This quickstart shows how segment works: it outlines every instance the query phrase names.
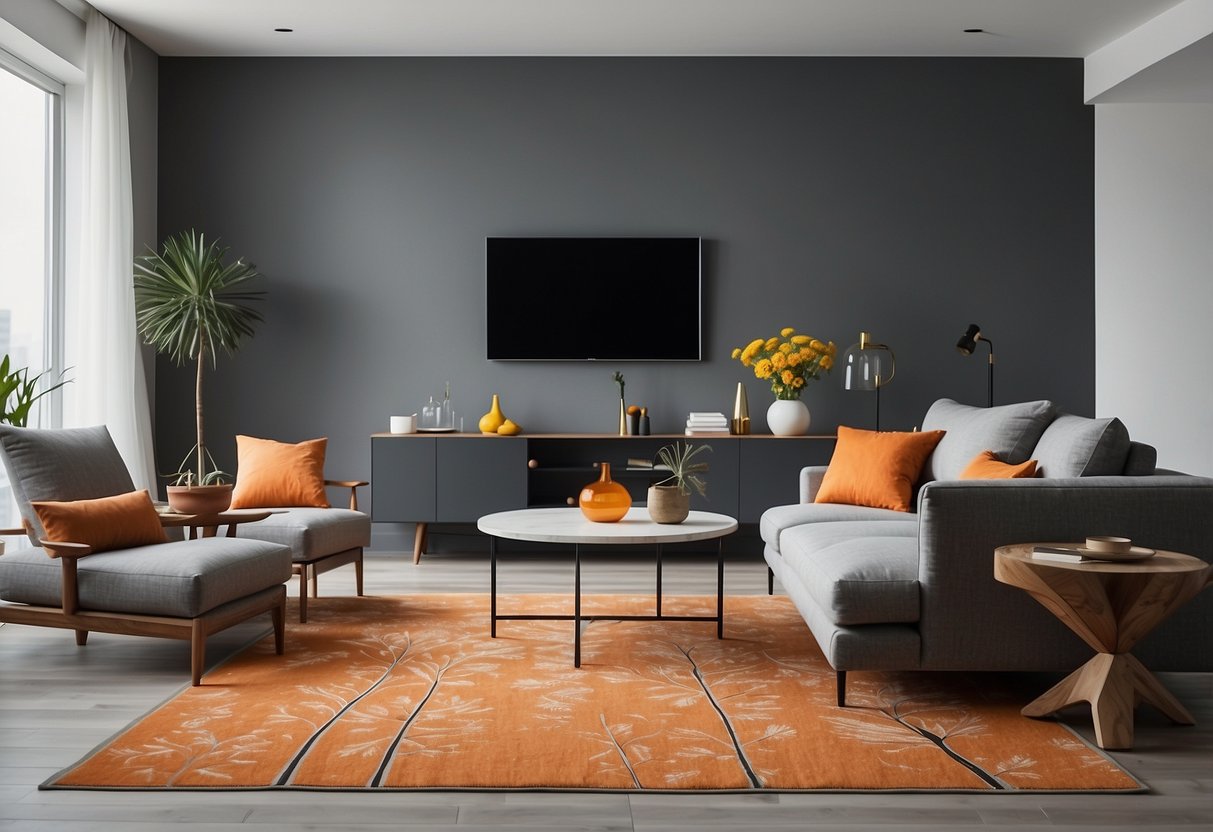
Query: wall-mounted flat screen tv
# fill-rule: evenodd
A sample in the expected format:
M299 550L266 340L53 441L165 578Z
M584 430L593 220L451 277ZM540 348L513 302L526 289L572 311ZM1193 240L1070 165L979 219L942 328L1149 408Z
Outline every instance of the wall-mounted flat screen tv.
M702 273L701 240L697 237L489 237L486 246L487 358L492 360L700 361L701 357L702 325Z

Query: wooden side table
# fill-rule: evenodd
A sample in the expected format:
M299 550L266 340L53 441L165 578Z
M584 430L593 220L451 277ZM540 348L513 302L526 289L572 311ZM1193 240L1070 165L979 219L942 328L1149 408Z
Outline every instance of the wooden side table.
M994 570L997 581L1024 589L1098 652L1093 658L1020 711L1027 717L1044 717L1076 702L1090 702L1098 746L1105 749L1129 749L1133 743L1133 711L1137 701L1147 701L1176 723L1190 726L1195 722L1183 705L1129 651L1137 642L1209 584L1213 566L1197 558L1176 552L1158 551L1154 557L1137 562L1058 562L1035 559L1030 555L1035 545L1072 546L1077 544L1031 543L996 548Z

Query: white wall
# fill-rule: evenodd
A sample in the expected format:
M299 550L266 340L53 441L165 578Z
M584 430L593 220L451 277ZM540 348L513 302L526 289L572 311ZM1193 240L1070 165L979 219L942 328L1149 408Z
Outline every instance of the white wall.
M1096 104L1096 411L1101 416L1119 415L1133 437L1157 446L1160 466L1213 477L1213 341L1209 330L1213 329L1213 105L1193 104Z

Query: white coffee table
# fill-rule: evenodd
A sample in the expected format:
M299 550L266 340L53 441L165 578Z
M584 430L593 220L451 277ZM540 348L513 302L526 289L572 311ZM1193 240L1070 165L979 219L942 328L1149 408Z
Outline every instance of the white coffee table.
M574 622L574 667L581 667L581 623L596 620L641 620L716 621L718 638L723 638L723 590L724 568L722 538L736 530L738 525L735 519L721 514L693 511L682 524L657 524L651 520L645 507L633 507L623 519L615 523L597 523L588 521L578 507L530 509L497 513L481 517L477 524L479 530L490 536L491 564L491 636L496 638L496 622L511 620L562 620ZM574 615L497 615L497 542L498 538L544 543L574 544ZM620 545L624 544L651 544L656 546L656 609L654 615L581 615L581 547L587 545ZM717 603L715 616L675 616L662 614L662 547L667 544L706 540L717 539Z

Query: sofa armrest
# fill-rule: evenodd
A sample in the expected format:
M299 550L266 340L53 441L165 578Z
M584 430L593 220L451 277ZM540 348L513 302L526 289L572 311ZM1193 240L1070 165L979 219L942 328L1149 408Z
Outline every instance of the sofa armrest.
M330 480L326 479L324 484L329 487L333 487L346 488L350 489L349 510L358 511L357 487L370 485L368 481L352 481Z
M1052 617L1021 591L997 583L993 577L993 549L1014 543L1082 541L1087 535L1127 536L1142 546L1183 552L1213 563L1213 478L1174 476L948 481L928 482L919 493L919 571L924 667L939 662L947 649L977 656L983 651L1000 652L1002 667L1029 666L1049 655L1060 670L1067 651L1082 646L1058 624L1042 624ZM1171 622L1190 633L1161 645L1167 637L1149 639L1172 669L1191 668L1192 659L1183 657L1183 649L1194 650L1191 633L1213 631L1213 598L1197 598ZM1060 646L1040 634L1055 630ZM1035 663L1037 670L1051 663L1043 660Z
M799 485L800 503L813 503L828 466L809 466L802 468L800 474Z

